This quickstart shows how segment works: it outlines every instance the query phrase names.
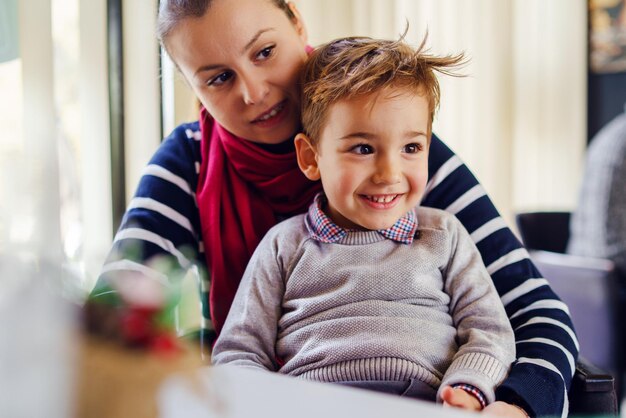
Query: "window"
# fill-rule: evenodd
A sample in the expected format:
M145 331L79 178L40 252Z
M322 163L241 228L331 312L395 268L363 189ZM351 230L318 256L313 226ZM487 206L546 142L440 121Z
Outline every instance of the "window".
M0 84L3 98L0 102L0 242L0 252L33 263L45 261L63 265L66 273L62 285L67 296L80 298L91 288L105 252L111 241L108 123L106 81L106 13L93 14L94 9L106 2L79 0L54 0L37 2L38 13L27 10L33 3L7 0L0 3Z

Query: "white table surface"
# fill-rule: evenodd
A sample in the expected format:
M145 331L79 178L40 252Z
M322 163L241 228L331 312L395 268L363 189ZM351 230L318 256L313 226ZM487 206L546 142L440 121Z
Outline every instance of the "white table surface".
M170 378L162 387L159 396L159 404L160 418L194 418L217 417L242 418L256 417L338 418L357 417L361 418L386 417L471 418L479 415L458 409L444 408L440 405L369 391L329 384L307 381L273 373L224 365L203 369L201 376L203 396L194 391L186 380L176 377Z

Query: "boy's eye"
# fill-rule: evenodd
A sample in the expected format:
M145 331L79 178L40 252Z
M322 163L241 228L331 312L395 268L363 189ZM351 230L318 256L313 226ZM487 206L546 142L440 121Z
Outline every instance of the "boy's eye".
M412 143L404 146L404 152L412 154L412 153L416 153L420 151L422 148L421 144L417 143Z
M373 153L374 151L373 147L369 145L365 144L358 144L351 148L351 151L357 154L361 154L364 155Z
M224 84L231 78L232 78L232 74L230 71L226 71L219 74L208 81L207 85L212 86L220 86Z
M258 53L256 58L259 60L264 60L270 57L272 54L275 47L276 46L271 46L264 48Z

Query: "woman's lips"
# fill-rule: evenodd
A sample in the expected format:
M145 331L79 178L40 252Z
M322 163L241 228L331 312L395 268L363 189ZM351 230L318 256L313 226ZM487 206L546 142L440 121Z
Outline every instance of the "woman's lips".
M268 127L269 126L273 126L278 123L283 119L286 114L286 109L287 99L282 101L267 111L262 114L251 122L252 123L258 126Z

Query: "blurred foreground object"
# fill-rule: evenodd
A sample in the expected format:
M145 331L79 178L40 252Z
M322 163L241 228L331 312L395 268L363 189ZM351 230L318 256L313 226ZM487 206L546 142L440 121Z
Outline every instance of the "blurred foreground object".
M158 406L158 394L163 383L174 376L186 383L192 397L195 391L196 404L203 404L207 413L211 408L209 403L202 399L208 399L207 391L202 389L197 372L203 365L199 350L186 341L177 338L173 319L174 311L179 299L179 289L177 285L166 286L145 275L130 273L116 277L108 286L99 288L97 296L88 299L82 310L81 322L83 326L81 350L77 379L77 417L84 418L114 417L119 418L150 417L165 416ZM180 416L185 416L185 405L180 405Z
M61 270L57 267L41 261L24 261L16 257L0 254L0 328L2 335L0 339L0 417L33 417L66 418L72 415L73 362L75 357L75 307L60 296L62 279Z

